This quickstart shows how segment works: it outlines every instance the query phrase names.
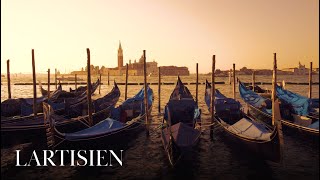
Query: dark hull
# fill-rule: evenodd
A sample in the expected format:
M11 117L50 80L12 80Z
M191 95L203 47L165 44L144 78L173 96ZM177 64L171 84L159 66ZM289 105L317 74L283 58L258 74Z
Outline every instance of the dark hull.
M163 142L164 149L169 161L172 166L177 166L181 165L184 166L186 162L187 163L189 164L192 163L198 154L197 151L197 146L196 145L187 147L177 147L179 148L178 150L174 150L175 148L169 146L165 146ZM196 144L198 144L200 138L199 138Z
M41 126L41 127L32 128L32 127L28 128L12 129L1 130L1 148L6 148L14 145L32 142L32 146L37 147L45 147L46 141L47 141L46 136L46 130L45 126ZM73 122L58 126L57 127L59 130L64 131L68 131L73 132L82 129L86 127L84 124L80 123L77 121L73 121Z
M319 130L314 129L298 125L293 123L288 120L281 119L281 124L283 125L283 129L285 133L289 130L293 130L300 133L310 136L318 136L319 138ZM263 112L260 110L248 104L250 114L260 120L268 124L272 124L272 116Z
M195 129L195 125L201 117L201 111L198 108L198 104L194 100L192 95L189 90L182 82L179 76L176 85L176 86L170 96L169 102L167 103L165 108L164 119L169 127L162 127L161 132L162 143L166 154L171 165L175 166L189 160L192 161L191 158L194 157L194 149L198 143L200 138L201 132L197 129ZM198 110L200 113L195 118L195 112Z
M22 143L31 142L35 145L37 144L41 144L46 141L46 131L49 124L45 121L44 114L40 114L35 118L32 116L21 117L15 118L10 118L1 120L1 136L2 142L1 146L4 147L10 146ZM69 117L68 109L75 110L69 107L65 107L64 110L60 110L53 112L56 114L54 117L56 121L56 128L60 131L70 133L84 129L88 127L90 123L88 121L89 118L88 115L83 116L80 114L74 118ZM92 123L93 125L105 119L110 116L110 112L114 107L118 100L120 95L120 92L116 84L112 91L103 97L96 100L92 103L95 105L94 110L98 112L92 114Z
M46 139L46 128L44 124L43 115L39 115L37 118L37 121L43 121L43 123L39 124L20 126L10 125L9 123L1 126L1 148L9 147L15 145L19 144L32 142L32 144L36 146L45 145L47 140ZM59 131L66 132L74 132L89 127L85 124L88 120L88 116L72 119L64 119L57 123L56 127ZM105 109L93 115L93 123L95 124L106 118L110 115L110 109ZM31 115L27 120L34 120Z
M166 136L163 130L161 132L162 143L167 156L169 161L172 166L175 166L181 164L185 162L192 162L192 158L197 155L196 151L195 150L200 139L200 132L193 143L188 145L180 146L176 144L174 139L170 139L169 141L166 141Z
M276 162L280 162L281 158L281 152L278 134L277 130L274 130L269 141L263 141L255 140L239 136L230 131L223 126L218 119L220 118L216 116L215 117L215 118L219 125L224 130L225 134L224 134L232 144L234 148L238 148L240 146L244 149L249 151L258 157L259 157L265 160L268 160Z
M87 90L87 86L83 87L80 87L75 90L71 90L71 89L70 87L70 92L64 91L62 91L58 97L59 98L74 98L83 94ZM91 89L92 94L94 93L100 83L100 82L99 78L97 82L92 84L92 91ZM40 85L40 89L42 96L47 96L48 92L47 90L43 89L42 85L41 87ZM49 92L52 93L52 91Z

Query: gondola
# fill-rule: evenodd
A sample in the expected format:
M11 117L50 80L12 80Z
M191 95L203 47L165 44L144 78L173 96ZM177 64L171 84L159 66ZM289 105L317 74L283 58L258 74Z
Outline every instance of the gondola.
M2 141L1 146L4 147L12 146L13 145L28 142L32 142L36 146L44 144L46 141L45 135L46 127L44 123L44 114L40 114L35 117L32 115L23 118L10 120L6 121L1 121L1 139ZM116 104L120 96L120 91L116 83L113 88L110 93L109 93L103 97L93 101L93 124L97 123L109 116L111 110ZM62 113L56 114L56 127L60 130L67 132L71 132L82 129L88 127L88 116L87 114L74 117L70 117L68 113L64 112ZM77 110L80 105L73 104L66 109ZM82 106L83 111L88 108ZM53 112L52 103L51 105L52 110Z
M77 88L73 90L70 86L69 91L72 92L81 92L85 91L87 87L85 86L79 86L81 87L77 87Z
M1 103L1 121L13 120L20 119L27 116L31 115L33 112L33 98L18 98L16 99L8 99L2 102ZM52 94L50 98L48 100L47 96L43 96L36 99L37 107L37 113L41 113L42 111L42 105L41 103L45 101L54 102L60 95L62 89L60 85ZM57 103L56 106L54 105L55 110L60 108Z
M61 84L59 84L58 88L51 95L48 100L47 96L43 96L36 99L37 104L36 109L37 107L37 114L36 119L43 119L43 115L42 110L43 110L42 105L43 102L48 102L52 106L54 110L60 114L67 113L69 118L78 116L82 113L79 112L82 108L87 102L87 95L86 91L81 93L77 95L76 94L68 95L69 91L66 95L62 89ZM1 122L8 121L20 121L26 119L34 118L33 113L33 98L21 98L17 99L8 99L1 103ZM91 93L93 94L97 88L100 82L98 78L96 83L93 84ZM74 112L79 111L76 113Z
M82 95L86 93L87 88L86 86L82 86L73 91L70 87L70 92L69 92L62 90L62 91L58 97L60 99L70 98L74 98ZM98 78L97 81L94 83L92 83L91 88L92 88L91 91L93 94L100 84L100 80ZM48 92L48 91L43 88L41 83L39 83L39 86L42 96L47 96ZM60 85L61 87L61 84Z
M216 89L215 92L214 118L218 125L223 128L226 133L225 134L230 140L236 144L242 145L244 148L248 149L258 157L266 160L270 160L278 163L281 159L281 155L280 146L277 128L274 126L270 126L265 123L258 121L252 117L244 113L241 109L240 102L234 99L225 97L220 91ZM211 86L206 80L205 102L210 112L211 96Z
M294 93L284 89L278 86L276 86L277 97L281 100L280 110L281 112L281 121L282 125L295 129L305 134L319 136L319 115L314 109L310 107L310 100L307 98ZM249 109L251 114L257 118L271 125L272 115L272 110L271 112L272 105L271 100L260 96L256 93L248 89L239 81L239 91L241 97L247 105Z
M200 130L196 128L196 123L200 120L200 116L201 112L187 87L183 85L179 76L177 81L176 86L173 91L167 104L166 104L161 132L161 136L164 149L168 157L169 161L172 166L185 159L189 159L188 155L193 152L192 150L198 142L200 137Z
M116 108L112 108L111 112L111 116L101 121L95 125L91 127L75 132L69 133L62 131L57 128L57 119L50 105L44 103L45 122L47 126L47 130L48 148L55 149L55 148L64 149L76 148L84 149L91 148L89 149L110 147L111 143L120 144L123 142L127 142L130 137L135 135L137 131L143 127L145 116L146 114L144 108L144 89L142 89L132 98L128 99ZM148 112L146 112L150 114L152 106L153 98L153 92L151 88L147 86L148 106L149 104Z

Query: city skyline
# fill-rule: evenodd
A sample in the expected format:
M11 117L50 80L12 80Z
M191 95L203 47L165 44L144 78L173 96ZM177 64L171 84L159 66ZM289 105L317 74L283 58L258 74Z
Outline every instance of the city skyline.
M199 62L199 73L207 73L211 71L211 61L212 55L216 55L216 68L223 70L232 69L232 63L236 63L236 69L243 67L258 69L272 69L273 53L277 53L278 65L279 69L296 67L299 62L309 68L309 62L313 61L313 67L318 68L319 50L319 2L314 0L310 1L295 0L291 1L287 0L279 2L274 0L270 1L250 0L240 1L203 1L199 2L171 1L150 1L139 0L134 2L128 1L89 1L40 1L36 0L30 1L9 0L1 2L1 47L1 73L6 72L6 60L10 59L12 73L27 72L31 73L31 49L35 49L36 72L45 72L48 68L52 69L56 68L63 72L69 72L80 69L86 65L86 48L90 48L91 54L91 64L97 66L116 67L118 44L121 40L123 51L123 65L140 57L145 49L147 61L157 61L159 66L187 66L191 73L195 73L195 65Z

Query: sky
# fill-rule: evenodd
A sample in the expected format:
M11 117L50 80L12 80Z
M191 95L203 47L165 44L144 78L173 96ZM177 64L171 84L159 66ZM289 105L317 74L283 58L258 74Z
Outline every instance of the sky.
M94 66L117 67L117 50L121 41L125 63L139 59L145 49L147 61L157 61L159 66L188 66L190 73L195 73L196 63L199 63L199 73L207 73L211 71L212 55L216 55L216 69L226 70L232 68L232 64L236 63L236 70L244 67L258 69L272 69L273 59L273 53L277 53L278 69L297 67L299 61L309 67L309 63L313 61L313 67L319 67L319 0L201 0L108 0L1 0L1 73L6 73L6 61L10 58L10 72L15 73L32 73L32 63L31 49L35 50L36 73L45 73L48 68L52 69L56 68L63 73L81 69L86 66L87 60L86 48L90 48L91 62Z

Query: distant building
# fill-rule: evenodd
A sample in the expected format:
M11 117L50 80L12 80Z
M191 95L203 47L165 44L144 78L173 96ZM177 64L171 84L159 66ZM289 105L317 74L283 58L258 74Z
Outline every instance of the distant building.
M118 52L118 67L114 68L106 68L100 73L107 74L109 71L109 75L116 76L118 76L125 75L126 71L126 66L123 66L123 51L120 42ZM131 76L142 76L144 73L144 58L142 54L138 62L131 63L131 60L129 60L128 69L128 74ZM157 67L157 62L153 61L154 62L146 62L147 67L147 75L154 74L155 74L158 72Z
M305 75L309 74L309 69L304 66L306 65L301 65L300 61L298 67L293 69L293 74L296 75Z
M120 42L119 41L118 56L118 66L114 68L107 68L103 66L99 69L99 66L94 66L92 65L90 66L91 74L97 74L101 73L103 75L107 75L109 72L109 75L114 76L120 76L125 75L126 71L126 66L123 65L123 50ZM138 62L135 59L133 64L130 59L129 61L128 68L128 74L131 76L143 76L144 72L144 58L142 54ZM166 66L162 66L161 69L161 73L163 76L178 75L189 75L189 71L187 67ZM158 73L158 64L157 64L154 59L152 62L146 62L147 75L157 75ZM83 67L81 71L74 71L70 73L72 74L80 74L78 75L86 74L87 68L86 66L85 71L83 71Z
M302 65L299 61L298 67L292 68L286 68L287 72L290 72L290 74L295 75L308 75L310 70L310 69L305 67L305 65ZM313 68L313 70L312 74L318 74L319 72L319 68Z
M160 72L161 70L161 75L174 76L180 75L181 76L188 76L190 74L188 69L187 67L183 67L169 66L161 66L160 69L161 69Z
M253 70L251 69L246 68L248 67L244 67L239 70L239 75L244 74L242 75L247 75L252 74Z

